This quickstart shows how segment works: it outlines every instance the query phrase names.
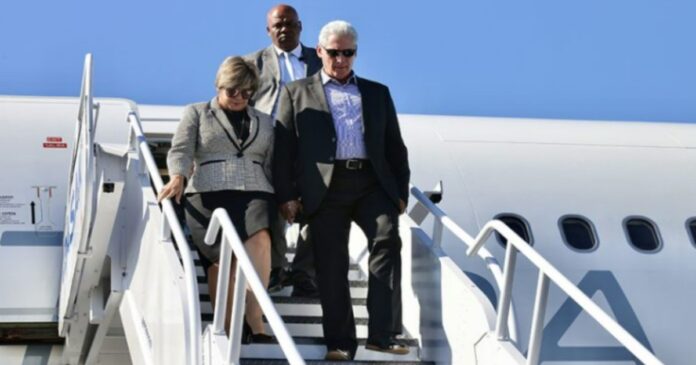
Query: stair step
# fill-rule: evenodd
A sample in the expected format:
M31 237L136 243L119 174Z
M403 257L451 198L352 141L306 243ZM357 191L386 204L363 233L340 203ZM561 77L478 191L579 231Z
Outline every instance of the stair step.
M320 321L317 323L284 323L289 333L293 337L308 337L319 338L323 337L323 328ZM368 335L368 327L365 323L364 325L356 325L356 335L360 338L366 338ZM265 323L266 334L273 335L274 333L269 324Z
M317 303L315 304L280 303L276 303L276 309L281 316L300 316L321 317L322 313L321 306ZM353 310L355 318L367 318L367 309L365 305L353 305Z
M365 281L365 285L355 286L351 286L350 290L351 294L351 297L356 298L366 298L367 294L367 284ZM293 290L293 286L286 286L282 290L272 293L270 293L271 297L287 297L291 296ZM358 283L364 283L362 282L355 282Z
M358 339L358 349L355 357L356 361L375 361L382 362L386 361L409 362L418 361L419 357L418 342L413 339L402 339L403 342L410 347L410 352L406 355L396 355L367 350L364 347L366 339ZM326 353L326 348L324 344L323 338L305 337L295 337L294 340L303 359L310 360L323 360ZM254 358L271 359L285 359L285 355L279 345L275 344L252 344L242 345L241 358L248 359Z
M432 362L412 361L342 361L340 362L336 361L314 360L307 360L306 364L329 365L383 365L387 364L392 365L433 365L436 364ZM240 359L240 365L278 365L289 364L288 360L276 359Z
M274 303L281 304L320 304L319 298L312 298L294 297L290 296L286 297L282 296L273 296L272 299ZM366 305L367 300L363 298L352 298L351 301L353 305Z
M280 316L286 324L292 323L295 324L321 324L321 317L301 316ZM368 318L356 318L354 322L358 325L368 325Z

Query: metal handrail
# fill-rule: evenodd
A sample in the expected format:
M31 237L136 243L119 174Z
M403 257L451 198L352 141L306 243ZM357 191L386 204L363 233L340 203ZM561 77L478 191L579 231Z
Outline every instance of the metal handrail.
M442 232L444 227L448 228L456 238L464 242L467 246L471 247L476 240L448 217L446 213L431 201L428 196L412 184L410 188L411 195L431 213L435 218L432 237L433 242L436 247L441 248ZM498 317L496 328L504 328L505 332L498 332L497 337L501 340L511 339L513 342L518 340L515 311L513 305L508 315ZM483 260L486 266L499 288L505 288L503 272L497 259L485 248L481 248L477 253L479 258ZM506 326L501 326L500 320L508 324Z
M499 317L509 310L510 301L512 290L512 282L517 251L521 252L539 271L529 347L527 358L527 364L538 364L540 352L544 318L548 294L548 285L551 280L604 328L608 332L644 364L663 364L657 358L627 331L595 303L573 283L562 274L523 239L501 221L493 220L486 223L470 246L467 252L469 256L475 255L481 249L492 233L497 232L507 239L504 286L500 288L501 292L500 304L498 310ZM504 321L499 321L500 326L505 326ZM499 327L497 331L505 331Z
M73 201L77 201L77 207L69 206L66 211L66 215L64 232L74 232L76 220L84 223L79 226L80 230L76 236L79 241L76 247L78 254L86 254L89 241L87 237L89 231L88 222L92 215L92 203L90 199L94 192L95 177L94 148L94 107L92 89L92 55L89 53L85 55L81 85L80 97L74 142L69 175L67 201L71 206ZM74 298L77 294L69 283L70 289L68 293L68 298L65 302L64 314L71 315L75 306ZM78 219L70 219L71 209L75 210L79 215ZM82 258L78 258L75 263L75 267L79 267ZM84 175L85 181L80 181ZM79 168L84 169L84 174Z
M289 363L295 365L304 365L305 363L279 314L276 310L249 257L225 209L219 208L213 212L205 238L206 244L211 245L215 242L220 230L222 230L220 261L220 266L216 291L216 304L213 323L213 335L225 335L224 327L232 257L233 253L237 260L236 277L234 288L234 297L230 322L230 335L228 340L226 358L229 364L238 364L241 350L240 346L247 282L256 298L273 331Z
M164 242L169 240L172 233L183 264L186 300L185 309L187 336L186 342L188 359L187 363L195 365L200 364L202 360L201 345L201 339L202 335L200 317L200 304L196 273L191 251L178 219L172 203L170 199L164 199L161 203L163 212L161 238ZM155 187L156 192L159 193L164 185L154 158L147 143L139 118L135 113L131 112L128 116L128 122L133 133L130 143L143 159L150 177Z

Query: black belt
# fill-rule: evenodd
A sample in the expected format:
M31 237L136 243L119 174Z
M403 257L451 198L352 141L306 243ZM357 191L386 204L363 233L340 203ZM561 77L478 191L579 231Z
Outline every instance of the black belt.
M370 167L370 161L366 159L349 159L347 160L335 160L334 166L338 167L343 168L347 170L361 170L366 169Z

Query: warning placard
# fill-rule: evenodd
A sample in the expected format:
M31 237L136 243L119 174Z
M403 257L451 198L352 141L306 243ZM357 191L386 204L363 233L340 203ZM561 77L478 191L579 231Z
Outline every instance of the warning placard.
M43 143L43 147L46 148L67 148L67 143L63 142L63 141L62 137L56 137L52 136L50 137L46 137L46 141Z
M24 218L23 214L18 214L24 209L25 203L17 201L14 195L8 194L0 194L0 225L20 225L25 224Z

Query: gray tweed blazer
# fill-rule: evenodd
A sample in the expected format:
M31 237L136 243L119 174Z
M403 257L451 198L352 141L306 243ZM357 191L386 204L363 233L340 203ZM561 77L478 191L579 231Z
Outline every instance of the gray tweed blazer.
M273 193L271 171L274 141L273 121L270 116L259 111L252 107L247 107L247 112L251 119L249 136L241 147L242 154L229 138L231 137L237 142L237 136L225 114L217 102L217 98L213 98L210 102L197 103L186 106L172 141L172 145L166 158L170 176L177 174L189 178L185 193L226 190L259 191Z

